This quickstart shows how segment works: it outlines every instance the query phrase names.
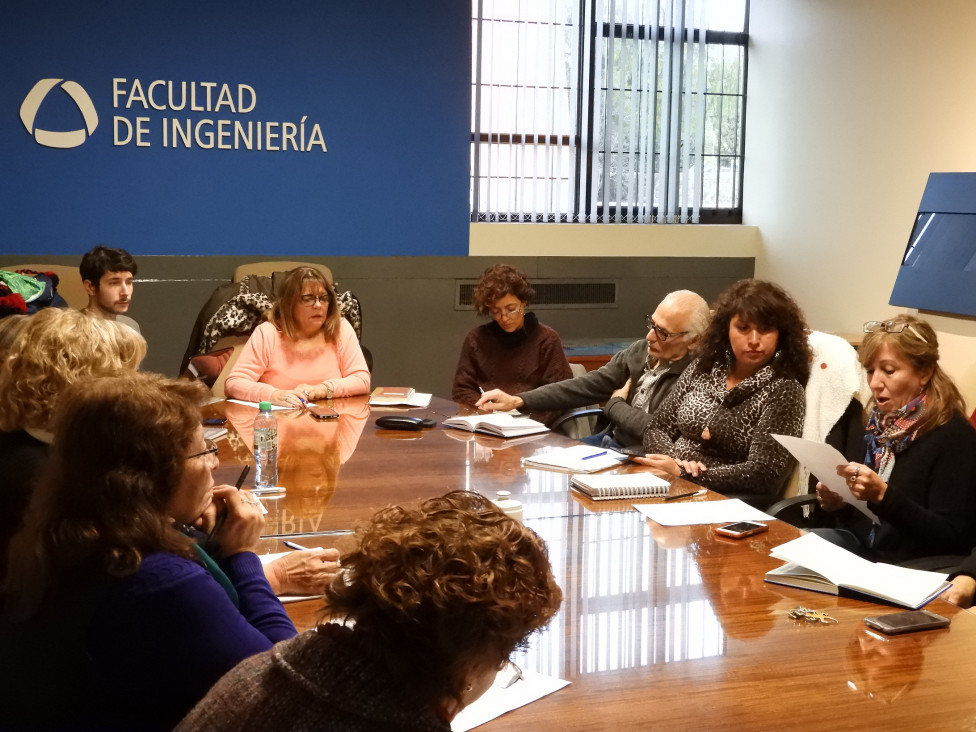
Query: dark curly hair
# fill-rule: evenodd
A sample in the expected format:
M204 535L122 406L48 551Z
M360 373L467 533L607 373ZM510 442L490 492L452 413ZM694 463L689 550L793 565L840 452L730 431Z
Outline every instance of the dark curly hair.
M138 268L133 258L127 251L117 248L112 248L101 245L97 245L83 256L79 269L82 280L91 282L97 288L100 282L101 277L108 272L130 272L134 278L137 274Z
M805 331L807 327L802 313L793 298L782 288L770 282L757 279L744 279L735 283L720 294L713 306L712 320L702 339L697 366L697 373L708 373L717 365L729 363L732 359L729 332L731 319L737 315L742 319L762 328L775 328L778 332L777 354L770 363L775 374L779 378L791 378L805 386L809 376L811 353Z
M485 269L473 292L473 302L478 313L483 316L489 316L491 308L495 302L509 294L513 295L521 301L529 302L535 293L524 274L513 266L505 264L498 264Z
M358 548L342 559L343 571L325 591L328 617L354 620L356 631L398 677L408 680L413 691L432 703L446 697L462 698L465 673L474 668L497 668L534 632L545 627L561 605L562 593L553 578L545 544L531 529L507 516L480 494L456 490L442 497L429 499L412 509L393 506L381 510L359 534Z
M175 381L144 373L84 379L68 387L59 398L50 461L33 494L23 526L10 543L5 613L19 619L37 612L47 590L75 567L84 566L115 577L135 573L145 555L163 550L194 559L192 541L174 529L166 509L186 467L186 457L200 423L199 407L209 394L201 382Z

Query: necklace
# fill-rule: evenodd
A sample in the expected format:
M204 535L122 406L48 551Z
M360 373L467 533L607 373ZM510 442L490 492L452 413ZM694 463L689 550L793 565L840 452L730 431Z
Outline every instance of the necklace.
M715 403L706 421L701 434L702 441L708 441L712 437L709 429L709 425L723 403L725 394L727 390L723 388L725 384L716 384L713 392L709 397L715 399Z

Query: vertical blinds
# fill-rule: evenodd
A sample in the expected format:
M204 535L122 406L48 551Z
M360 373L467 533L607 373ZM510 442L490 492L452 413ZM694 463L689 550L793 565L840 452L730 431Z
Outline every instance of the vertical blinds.
M573 221L634 223L697 223L701 206L702 158L705 130L705 0L560 0L514 3L501 0L474 0L477 26L474 47L473 159L472 210L483 220L522 221Z

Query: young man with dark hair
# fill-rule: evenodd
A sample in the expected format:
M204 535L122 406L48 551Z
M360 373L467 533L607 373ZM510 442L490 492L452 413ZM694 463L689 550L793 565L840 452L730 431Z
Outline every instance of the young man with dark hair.
M98 245L83 256L79 269L90 302L82 311L97 317L118 321L141 333L138 323L126 315L130 304L133 290L133 280L137 273L137 266L132 256L124 250Z

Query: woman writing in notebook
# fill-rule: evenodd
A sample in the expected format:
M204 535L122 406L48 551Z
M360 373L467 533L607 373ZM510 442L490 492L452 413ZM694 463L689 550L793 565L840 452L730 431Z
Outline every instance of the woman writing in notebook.
M793 299L780 286L749 278L738 282L721 294L715 304L713 318L702 339L699 358L686 369L667 398L656 411L644 434L645 456L633 459L666 474L682 477L716 491L777 496L794 464L788 452L772 439L772 434L801 435L805 407L803 387L808 379L810 354L803 316Z
M269 585L254 549L265 521L256 500L231 486L214 486L215 447L204 440L199 409L207 390L198 383L137 374L80 381L60 397L49 464L33 495L23 528L12 540L0 625L0 656L13 672L0 685L0 728L170 729L226 671L243 659L295 634L295 628ZM220 553L212 556L193 543L188 526L208 516L214 502L226 510L226 518L212 534Z
M286 275L281 296L268 315L268 320L257 327L247 342L225 383L225 392L230 397L252 402L269 401L278 406L299 407L310 401L369 393L370 377L366 361L353 328L341 315L333 286L320 271L311 267L298 267Z
M857 355L866 370L874 404L869 403L865 453L847 456L851 462L838 466L837 473L845 478L855 499L864 501L880 521L875 522L820 483L817 487L818 504L830 514L832 528L815 530L827 539L871 560L896 563L924 557L969 554L976 538L976 432L965 416L963 399L954 383L940 367L937 335L927 322L905 314L888 320L865 323L866 335Z
M330 621L243 663L226 675L177 729L221 731L265 729L286 730L424 730L450 732L452 718L494 684L506 688L519 680L521 672L507 659L532 633L545 627L561 605L561 591L553 578L544 542L531 530L508 516L478 493L457 491L410 508L391 506L380 511L358 535L357 548L343 559L343 573L326 588L326 612Z
M573 377L559 337L555 330L539 322L535 314L525 311L534 292L524 274L510 265L500 264L486 268L473 292L473 301L479 315L491 317L492 321L470 330L463 343L453 384L452 399L460 404L475 406L484 391L499 389L511 395ZM560 412L532 413L533 418L547 423L558 417Z

